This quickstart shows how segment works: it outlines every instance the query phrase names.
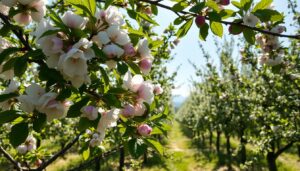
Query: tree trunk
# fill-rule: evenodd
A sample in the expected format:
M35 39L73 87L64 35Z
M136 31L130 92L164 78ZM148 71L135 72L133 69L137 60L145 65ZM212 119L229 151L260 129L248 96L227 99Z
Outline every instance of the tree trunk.
M276 156L275 158L274 152L268 152L267 155L267 159L269 171L277 171L276 160Z
M147 149L146 149L143 156L143 164L147 164L148 162L147 151L148 153Z
M124 147L123 147L119 149L121 150L120 151L119 166L119 171L123 171L124 165L125 156L124 151Z
M100 171L101 167L100 162L100 157L96 157L94 160L95 164L95 171Z
M246 164L245 163L247 159L246 153L246 149L245 144L246 146L246 141L243 137L243 135L240 139L241 148L240 155L241 159L240 157L240 161L242 164Z
M209 141L210 151L212 147L213 135L212 131L209 131Z
M204 133L201 134L202 138L202 146L205 147L205 137Z
M232 162L231 159L231 150L230 137L228 134L226 137L226 148L228 160L227 167L228 165L228 170L232 170L231 163Z
M300 144L297 145L298 152L298 156L300 159Z
M221 132L218 131L217 133L216 146L217 153L220 153L220 140Z

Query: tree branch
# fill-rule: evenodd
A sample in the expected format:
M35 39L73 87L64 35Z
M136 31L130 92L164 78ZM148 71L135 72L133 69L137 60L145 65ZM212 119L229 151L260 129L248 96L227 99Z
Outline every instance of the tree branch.
M7 152L6 151L1 145L0 147L0 151L4 156L5 157L13 164L18 171L22 171L22 169L17 161L13 159L13 157Z
M117 147L119 148L115 148L109 151L96 156L88 161L84 163L82 163L77 167L73 168L67 171L78 171L83 169L91 165L97 157L103 159L104 159L112 154L117 152L119 151L121 147Z
M42 164L41 166L36 169L32 169L36 171L41 171L46 168L46 167L52 163L59 157L66 153L74 144L78 141L81 134L81 133L79 134L68 144L60 151L57 153L47 161Z
M294 141L291 142L287 144L287 145L280 149L274 154L275 158L276 158L285 151L291 147L292 147L292 145L296 142Z
M12 24L10 22L10 18L9 20L8 16L5 15L0 12L0 17L1 19L4 23L5 24L10 27L13 33L14 33L24 46L26 50L31 51L29 50L33 50L32 49L28 43L25 39L23 35L23 34L22 30L14 28Z
M265 30L255 27L248 26L241 23L237 23L226 21L220 20L222 21L217 21L219 22L226 25L235 25L240 26L246 28L248 28L261 33L270 35L280 37L290 38L295 39L299 39L300 41L300 35L291 35L275 33L270 31ZM186 15L196 16L199 14L192 13L185 11L174 12L173 9L172 11L172 7L159 3L159 1L141 0L140 1L148 3L171 11L178 15L178 13L180 13ZM205 16L206 20L212 20L207 16ZM97 0L100 2L102 1Z

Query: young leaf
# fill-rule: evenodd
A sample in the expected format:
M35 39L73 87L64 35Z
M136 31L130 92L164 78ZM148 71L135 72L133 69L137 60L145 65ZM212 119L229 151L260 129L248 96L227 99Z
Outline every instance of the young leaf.
M18 146L24 142L25 142L25 141L28 136L29 131L28 128L28 123L22 122L20 123L19 123L15 125L11 128L11 132L9 134L9 140L11 144L13 147L17 147Z
M255 44L255 32L253 30L246 28L244 28L243 33L244 36L247 42L251 44Z
M180 38L186 35L191 27L193 23L193 19L192 18L190 19L179 28L176 34L178 38Z
M155 150L161 155L163 155L164 150L162 145L157 141L153 139L147 138L148 139L144 139L145 143L151 147Z
M84 96L81 100L72 105L68 111L67 116L67 117L71 118L80 116L81 112L82 111L80 111L82 107L86 105L89 101L89 98L85 97Z
M90 148L88 147L87 149L83 151L82 155L84 160L87 160L89 158L90 154Z
M0 52L0 64L2 64L2 62L6 60L8 56L14 53L19 51L20 49L15 47L11 47L6 49L5 48L2 52L1 54Z
M5 123L11 122L12 121L18 117L20 116L19 113L19 111L11 110L7 110L9 111L4 111L0 113L0 126Z
M217 22L214 21L210 22L210 27L213 33L218 36L221 37L223 36L223 25L222 24L218 22Z
M205 41L207 37L209 32L208 33L209 27L209 26L206 22L205 25L204 25L200 28L199 35L200 40L201 40Z
M43 129L42 128L46 125L47 120L47 116L45 114L41 113L36 113L36 117L33 122L33 127L34 131L39 132Z
M172 10L176 12L179 12L183 10L187 7L188 7L188 4L183 1L182 1L180 2L179 2L172 7Z
M27 69L27 57L23 56L16 58L16 60L14 64L14 73L17 77L21 77L25 72Z
M261 0L260 2L256 4L252 11L253 12L257 11L258 10L265 9L269 7L273 1L274 0Z
M18 96L18 94L16 93L10 93L8 94L1 94L0 97L0 102L2 102L10 99Z

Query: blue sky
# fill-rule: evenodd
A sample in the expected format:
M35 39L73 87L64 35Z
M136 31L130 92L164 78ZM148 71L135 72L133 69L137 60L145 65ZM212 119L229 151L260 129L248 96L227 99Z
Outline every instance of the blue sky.
M194 69L188 61L190 60L195 64L200 67L205 64L205 60L201 51L199 47L199 42L203 45L206 51L211 55L213 60L215 64L218 64L217 50L213 40L217 39L220 43L223 39L215 37L211 33L206 42L199 41L198 34L199 30L194 24L189 32L186 36L181 39L179 45L172 51L172 55L174 55L174 60L167 65L169 73L176 71L178 66L181 65L180 69L178 70L178 74L175 80L175 88L173 91L173 95L178 95L187 97L189 95L191 84L191 80L195 80L196 78ZM156 19L160 25L154 30L161 32L168 26L170 22L174 20L177 16L171 12L163 9L161 9ZM275 9L287 15L287 0L274 0ZM288 17L285 21L286 23L287 31L286 33L292 34L294 30L293 28L288 26L292 21L291 17ZM224 27L225 31L224 35L228 35L227 26ZM238 53L234 53L234 57L238 59ZM282 42L287 39L281 38ZM171 3L167 3L168 5L172 5ZM231 37L227 36L227 40ZM237 52L240 49L236 49ZM228 8L233 8L232 6ZM300 10L298 6L298 11Z

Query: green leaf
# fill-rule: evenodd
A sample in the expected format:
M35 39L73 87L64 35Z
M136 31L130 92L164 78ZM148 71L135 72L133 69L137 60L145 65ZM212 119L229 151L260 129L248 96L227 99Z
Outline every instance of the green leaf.
M39 113L34 113L36 114L36 118L34 118L33 123L33 129L34 131L39 132L43 129L46 124L47 120L47 116L45 114L41 113L37 112Z
M176 34L178 38L180 38L186 35L191 27L193 23L193 19L189 19L188 21L181 26L178 30Z
M134 74L141 74L139 67L137 64L131 61L127 61L128 66L131 68Z
M68 4L75 5L76 7L76 11L77 9L78 13L83 13L84 11L82 7L83 5L86 8L94 15L96 11L96 1L94 0L67 0L65 1L67 5Z
M105 9L106 9L112 4L114 0L105 0Z
M0 55L0 64L2 64L4 60L5 61L7 58L8 57L10 57L8 56L14 53L19 51L21 49L14 47L9 47L11 48L4 49Z
M218 5L215 1L209 0L206 2L206 6L212 9L217 12L221 11L220 10L219 6Z
M60 29L57 29L53 30L49 30L43 33L39 38L40 38L51 35L56 34L61 31L63 30Z
M149 22L150 23L151 23L157 26L159 25L157 22L147 15L143 13L138 12L137 14L139 15L137 16Z
M208 33L209 29L209 26L206 22L205 25L202 26L199 31L199 36L200 40L206 41L206 39L208 35L209 31Z
M17 147L18 146L24 142L25 142L26 138L28 137L29 131L28 127L28 123L23 122L15 125L11 128L11 132L9 134L9 140L11 144L13 147Z
M7 110L9 111L4 111L0 113L0 126L5 123L11 122L12 121L18 117L20 116L19 113L19 111L11 110Z
M84 160L87 160L89 158L90 154L90 148L89 147L83 151L82 155Z
M118 62L117 65L117 69L120 74L123 75L128 71L128 65L127 67L126 63L122 62Z
M269 7L273 1L274 0L261 0L260 2L256 4L252 11L252 12L256 12L254 11L265 9Z
M244 28L243 33L244 36L247 42L253 45L254 43L255 45L255 32L253 30L246 28Z
M158 10L157 6L152 4L151 6L151 10L154 15L158 15Z
M223 25L222 24L218 22L217 22L214 21L210 22L210 27L213 33L218 36L221 37L223 36Z
M182 17L179 17L175 19L173 23L175 25L179 25L184 21Z
M205 2L200 2L202 3L198 3L191 8L190 9L189 11L195 13L200 13L205 6Z
M105 62L108 58L106 54L100 49L99 48L96 44L92 44L94 45L91 47L93 50L97 58L100 58L101 62Z
M109 86L109 78L105 70L101 67L100 66L100 70L102 78L103 79L106 86Z
M242 7L240 3L241 2L235 1L230 2L236 7L239 9L243 8Z
M18 94L16 93L10 93L8 94L1 94L0 97L0 102L3 102L10 99L18 96Z
M127 92L127 91L122 88L112 88L106 93L113 94L123 94Z
M27 57L24 56L26 55L16 58L16 61L14 63L14 73L17 77L21 77L25 72L27 69Z
M147 138L149 139L144 139L145 143L149 146L153 148L155 150L161 155L163 155L164 150L162 145L157 141L153 139Z
M276 10L268 9L261 9L263 10L258 10L254 12L254 15L258 17L261 20L259 21L265 22L270 21L274 22L278 22L283 21L284 17L284 16L277 11Z
M87 97L83 97L81 100L73 104L68 111L67 116L67 117L72 118L77 117L81 115L81 111L80 111L82 107L83 107L89 102L89 98Z
M59 83L63 83L64 81L64 79L60 72L55 69L49 68L48 66L44 65L42 65L39 69L39 79L42 81L51 81L57 83L57 82Z
M143 141L139 139L134 138L128 141L128 150L131 156L136 159L143 155L145 152L147 147L143 142Z
M71 88L66 88L68 87L64 88L61 90L56 98L56 100L60 101L63 100L64 100L68 98L72 95L72 91Z
M188 7L188 4L183 1L182 1L180 2L179 2L172 7L172 10L176 12L179 12L183 10L187 7Z
M253 0L241 0L240 5L241 3L241 7L245 10L243 11L248 11L250 8Z
M122 108L121 102L119 100L116 95L112 94L105 94L103 97L104 102L110 107L113 107Z

